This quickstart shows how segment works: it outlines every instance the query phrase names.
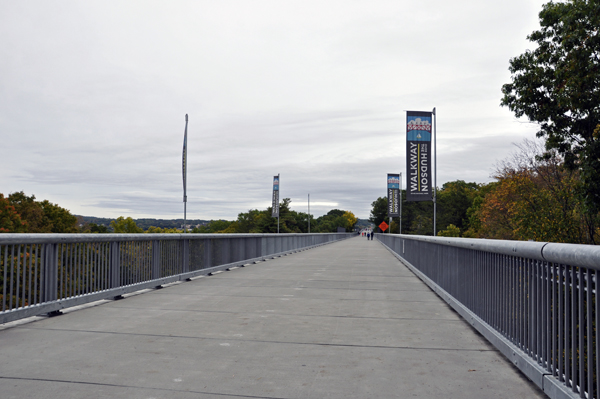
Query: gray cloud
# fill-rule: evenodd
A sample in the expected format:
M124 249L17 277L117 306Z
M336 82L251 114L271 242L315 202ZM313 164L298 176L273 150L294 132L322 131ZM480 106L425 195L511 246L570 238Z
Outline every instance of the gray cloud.
M294 209L305 212L308 192L311 196L311 211L318 216L337 206L368 218L371 201L385 194L385 174L404 171L405 110L438 110L438 185L457 179L487 183L495 161L508 156L513 143L535 134L535 126L516 121L509 111L499 107L501 85L509 80L508 60L530 47L524 37L537 27L537 14L545 0L509 0L495 3L466 0L450 3L439 0L354 2L273 1L65 1L0 2L0 132L3 145L0 160L0 192L25 191L84 215L180 218L183 210L181 166L184 114L189 113L188 218L235 218L239 212L270 206L271 176L282 173L282 196L291 198Z

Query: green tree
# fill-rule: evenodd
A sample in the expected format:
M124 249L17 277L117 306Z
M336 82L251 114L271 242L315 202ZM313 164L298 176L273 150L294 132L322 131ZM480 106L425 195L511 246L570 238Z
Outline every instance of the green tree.
M131 217L125 218L122 215L115 220L111 221L110 225L115 233L143 233L144 231L136 225L135 221Z
M108 229L106 226L102 225L98 225L94 223L89 223L90 233L108 233Z
M449 224L446 229L439 231L437 235L439 236L448 237L460 237L460 228L452 224Z
M600 0L568 0L560 3L551 2L544 5L539 15L541 29L529 35L528 39L538 47L510 60L511 83L503 85L501 105L506 106L518 117L524 116L541 126L537 136L547 138L546 145L547 150L556 149L563 157L567 169L580 171L581 186L580 193L588 215L587 228L590 241L594 242L594 232L600 210L600 106L600 37L599 33L600 19Z
M448 182L443 185L437 196L437 226L438 230L445 230L451 225L457 227L461 232L467 229L468 221L467 211L471 207L479 189L478 183L467 183L461 180L457 180L452 182Z
M379 226L383 221L387 221L388 218L387 213L387 197L378 197L372 204L372 209L370 215L369 221L375 224L375 226Z
M145 233L152 234L179 234L183 233L183 230L174 228L169 228L167 227L163 228L154 226L150 226L145 232Z
M333 216L336 217L343 216L346 211L338 209L332 209L325 215L329 216Z
M71 214L68 210L50 202L47 199L39 203L43 213L43 225L53 233L75 233L78 231L77 224L77 217Z

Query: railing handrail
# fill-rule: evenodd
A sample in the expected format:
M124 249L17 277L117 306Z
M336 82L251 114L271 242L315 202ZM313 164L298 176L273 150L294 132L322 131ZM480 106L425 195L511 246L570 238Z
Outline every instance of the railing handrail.
M75 233L4 233L0 234L0 245L9 244L39 244L62 243L103 242L137 241L158 240L204 239L209 238L244 238L253 237L257 238L262 237L300 237L339 234L353 235L356 233L346 233L331 232L327 233L250 233L212 233L208 234L190 233L100 233L73 234Z
M506 240L450 237L440 237L413 235L392 234L390 235L417 241L428 242L443 245L508 255L560 264L565 264L573 266L590 268L596 270L600 270L600 246L577 244Z
M466 320L551 398L600 398L600 334L597 328L600 321L600 247L589 245L424 236L377 234L377 239Z
M56 312L64 308L102 299L109 299L143 289L155 287L253 263L353 237L355 233L341 233L288 234L0 234L0 323L39 314Z

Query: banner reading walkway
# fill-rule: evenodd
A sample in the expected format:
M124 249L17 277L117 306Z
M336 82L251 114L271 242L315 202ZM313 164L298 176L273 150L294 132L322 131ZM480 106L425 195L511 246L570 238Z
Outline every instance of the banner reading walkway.
M432 112L407 111L407 153L406 157L407 161L407 201L432 201L432 174L431 165L432 161L431 146L432 116Z

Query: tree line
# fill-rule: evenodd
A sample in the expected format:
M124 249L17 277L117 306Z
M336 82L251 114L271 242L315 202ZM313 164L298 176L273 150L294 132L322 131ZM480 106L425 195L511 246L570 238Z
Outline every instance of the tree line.
M483 184L465 182L461 180L445 183L437 192L437 235L443 236L458 237L543 241L565 243L597 244L600 240L600 214L588 211L583 188L584 183L580 171L569 168L558 151L548 151L542 142L525 140L511 156L497 165L492 177L495 181ZM433 202L407 202L403 201L402 234L433 235ZM381 197L373 202L370 221L378 225L387 218L387 197ZM394 218L390 229L392 233L399 233L399 218ZM401 197L406 198L404 191Z
M109 226L93 223L85 223L83 218L72 215L68 210L46 200L37 201L34 195L28 196L23 191L10 194L6 197L0 193L0 233L166 233L183 233L182 228L172 227L160 227L164 222L159 220L158 226L145 226L152 221L146 219L139 225L130 217L121 216L111 221ZM277 233L277 218L271 217L272 209L270 207L264 210L255 209L239 214L237 219L232 221L220 220L212 220L190 230L193 233ZM310 214L310 231L315 233L336 232L340 227L351 232L358 220L352 212L338 209L332 209L326 214L317 218ZM280 219L279 232L284 233L307 233L309 229L309 217L308 213L298 212L290 209L291 199L285 198L280 204Z
M22 191L9 194L7 197L0 193L0 233L74 233L79 232L78 222L77 217L73 215L67 210L55 204L51 203L47 200L37 201L34 195L28 196Z
M199 233L277 233L278 229L278 223L277 218L272 217L272 208L271 207L261 211L256 209L243 213L239 214L237 219L233 221L215 220L206 225L193 229L192 232ZM317 233L336 232L339 227L343 228L347 231L352 231L359 220L352 212L338 209L332 209L326 214L317 218L310 214L310 233ZM290 209L291 199L286 198L280 203L279 214L279 233L307 233L309 229L309 214L302 212L298 212Z

